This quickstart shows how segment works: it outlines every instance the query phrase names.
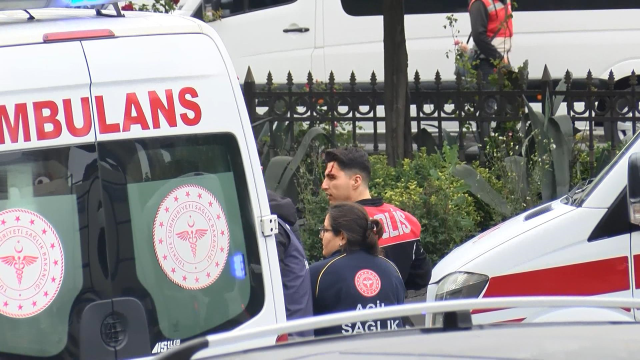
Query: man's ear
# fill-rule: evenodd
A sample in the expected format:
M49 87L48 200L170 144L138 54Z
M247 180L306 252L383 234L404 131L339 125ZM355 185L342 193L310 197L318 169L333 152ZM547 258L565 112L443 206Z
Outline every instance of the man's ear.
M356 189L363 185L363 179L361 175L357 174L356 174L354 175L353 175L351 180L353 189Z

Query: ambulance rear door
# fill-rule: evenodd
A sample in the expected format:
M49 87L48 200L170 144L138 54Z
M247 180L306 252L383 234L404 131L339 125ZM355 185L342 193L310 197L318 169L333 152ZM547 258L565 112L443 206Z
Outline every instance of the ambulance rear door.
M236 98L227 65L211 37L201 34L170 34L153 36L129 37L82 41L92 81L91 92L95 99L94 116L96 120L99 168L104 199L106 237L115 313L131 313L143 308L145 327L143 334L128 321L126 336L149 342L149 353L160 353L198 336L245 327L261 326L276 323L266 243L258 228L258 219L262 216L257 201L258 196Z
M97 315L91 310L103 306L110 310L112 294L105 239L101 219L101 192L97 178L97 156L91 109L90 79L81 43L67 42L1 47L0 52L0 185L0 335L0 359L81 358L81 333L97 339L97 346L87 350L97 355L107 347L101 339L110 337L109 319ZM115 359L113 350L93 359Z

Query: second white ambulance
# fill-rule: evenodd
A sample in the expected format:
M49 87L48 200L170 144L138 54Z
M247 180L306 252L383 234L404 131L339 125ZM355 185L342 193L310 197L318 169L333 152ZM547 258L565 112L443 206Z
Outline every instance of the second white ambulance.
M534 209L501 224L470 240L447 255L434 269L431 283L428 288L427 301L440 301L453 299L552 295L569 296L593 296L623 298L640 298L640 201L640 135L636 135L633 139L602 173L585 188L577 189L570 195ZM578 320L610 320L633 321L640 320L640 311L632 309L605 310L591 309L571 309L563 310L539 308L525 309L496 309L473 313L473 324L508 322L559 321ZM427 325L437 326L442 322L439 314L427 314Z

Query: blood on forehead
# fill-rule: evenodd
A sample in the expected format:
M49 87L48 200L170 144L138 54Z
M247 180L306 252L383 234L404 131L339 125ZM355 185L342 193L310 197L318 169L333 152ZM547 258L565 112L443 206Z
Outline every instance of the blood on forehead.
M338 175L334 172L335 165L336 163L334 162L330 162L332 163L327 164L327 169L325 172L325 177L330 177L334 178Z

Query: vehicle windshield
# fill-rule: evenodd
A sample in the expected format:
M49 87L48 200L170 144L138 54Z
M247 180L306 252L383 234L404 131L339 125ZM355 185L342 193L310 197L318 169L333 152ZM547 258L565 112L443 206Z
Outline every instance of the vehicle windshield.
M582 188L584 189L579 189L580 185L576 186L576 191L572 191L573 194L570 194L571 199L570 204L580 207L584 203L603 180L611 171L625 156L630 149L634 148L639 138L637 133L624 147L614 159L600 172L595 179L587 181L587 185Z

